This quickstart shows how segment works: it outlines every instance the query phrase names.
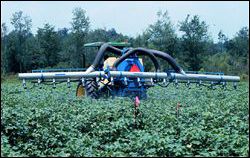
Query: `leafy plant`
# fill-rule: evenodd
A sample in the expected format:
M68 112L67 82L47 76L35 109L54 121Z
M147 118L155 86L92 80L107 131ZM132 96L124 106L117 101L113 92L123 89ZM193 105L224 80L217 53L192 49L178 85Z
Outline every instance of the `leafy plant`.
M75 89L66 89L65 85L58 85L56 89L43 86L42 89L28 87L28 90L23 90L19 82L9 82L7 81L1 84L1 156L116 156L248 156L249 150L249 105L248 98L249 92L247 83L241 83L237 90L223 90L219 89L213 90L195 88L195 85L188 89L181 85L177 90L172 84L166 89L159 87L155 87L148 90L148 100L142 100L139 109L142 114L140 121L141 127L136 129L134 125L133 106L133 101L128 98L102 99L94 100L87 98L79 98L75 97ZM177 114L177 105L179 105Z

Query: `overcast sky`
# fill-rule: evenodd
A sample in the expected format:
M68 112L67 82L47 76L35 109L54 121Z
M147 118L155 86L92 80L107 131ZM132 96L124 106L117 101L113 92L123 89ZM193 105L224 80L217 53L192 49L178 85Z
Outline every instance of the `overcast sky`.
M153 24L157 19L156 13L160 10L164 11L167 10L173 24L177 27L180 21L182 21L186 18L187 14L194 15L199 15L201 20L204 20L209 26L209 32L215 41L217 41L217 34L221 29L231 39L239 29L245 26L249 27L249 2L227 1L216 2L202 1L198 2L194 1L171 1L126 1L122 2L116 1L108 1L104 2L96 1L88 1L90 2L82 1L39 1L8 1L10 2L1 1L1 23L5 22L10 30L13 28L10 23L10 20L14 12L22 10L24 14L30 16L32 20L32 32L35 33L38 27L42 27L46 23L54 25L56 29L65 27L70 29L70 22L72 18L72 10L76 7L80 7L86 10L86 14L90 19L91 29L107 27L107 29L114 28L119 33L134 37L139 34L140 34L147 28L149 24Z

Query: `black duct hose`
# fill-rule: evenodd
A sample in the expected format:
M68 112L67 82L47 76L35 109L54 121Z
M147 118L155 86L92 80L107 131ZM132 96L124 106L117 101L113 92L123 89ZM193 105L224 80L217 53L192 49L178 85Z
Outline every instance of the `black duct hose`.
M117 66L123 61L131 55L136 53L138 55L148 55L150 57L154 64L156 71L157 73L159 69L159 64L154 54L152 54L149 50L142 48L137 48L135 49L130 50L125 54L121 56L121 57L117 59L113 65L113 69L116 70Z
M90 72L94 71L97 66L98 68L98 66L104 57L105 52L108 51L120 56L122 55L122 51L119 49L108 44L109 43L104 43L100 48L98 51L94 61L90 67L86 70L86 72Z
M149 51L157 57L161 58L167 61L173 68L177 73L180 73L185 74L185 72L183 70L172 57L168 54L167 53L155 50L149 49Z

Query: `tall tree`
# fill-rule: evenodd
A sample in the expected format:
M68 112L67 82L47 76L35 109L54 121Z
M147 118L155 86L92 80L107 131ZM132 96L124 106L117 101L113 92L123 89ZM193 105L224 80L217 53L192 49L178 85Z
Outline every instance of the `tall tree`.
M92 30L89 32L88 37L88 42L109 42L111 41L108 36L108 34L106 28L102 29L103 28L97 28L99 29Z
M159 50L167 53L171 55L172 56L177 57L178 52L177 45L177 37L173 24L172 24L169 16L167 11L163 12L158 10L157 15L158 18L156 22L150 25L149 26L143 34L142 36L137 36L139 37L135 40L142 45L140 47L144 46L150 48ZM147 61L145 57L142 58L144 58L144 62L148 71L153 70L153 66ZM166 61L159 59L161 65L165 68L169 67L169 65Z
M162 51L167 52L171 55L174 55L176 51L177 37L173 24L172 24L169 15L168 17L168 13L166 10L163 14L162 11L158 11L160 12L157 12L158 20L153 24L149 25L149 27L146 31L145 33L147 34L148 40L151 44L153 48L157 48L157 49Z
M249 29L246 27L244 27L240 29L236 34L236 36L227 43L227 49L231 50L229 51L232 56L237 57L241 56L246 58L249 53Z
M63 29L59 29L57 32L59 39L59 41L60 45L59 43L60 48L59 55L59 62L56 66L56 67L61 68L63 67L64 68L70 67L69 63L70 59L70 56L68 50L71 45L70 39L70 35L69 30L68 28L61 28Z
M219 42L218 42L220 49L221 54L223 51L224 53L224 45L225 43L228 39L224 33L223 33L221 29L218 34L218 38Z
M6 71L7 71L8 63L7 53L6 49L6 45L7 27L5 23L2 23L1 26L1 74L5 75Z
M182 44L184 61L185 61L190 69L196 71L200 70L202 62L204 55L206 55L206 44L209 38L208 37L208 25L204 22L206 21L200 21L199 17L196 15L191 19L190 20L190 15L187 15L186 19L184 21L180 22L180 28L179 30L183 32L182 39Z
M52 67L56 65L59 61L58 58L59 60L58 54L60 50L58 34L57 33L54 29L54 26L52 26L47 23L46 23L43 28L38 28L37 35L37 37L40 49L41 55L44 56L44 65L47 66Z
M245 72L243 73L249 74L249 35L249 29L246 27L242 27L237 33L235 37L227 42L226 47L228 51L231 56L230 61L230 65L232 65L232 70L230 70L236 74L240 74L243 70Z
M24 16L22 11L20 11L14 13L12 19L11 18L11 23L14 27L15 40L15 48L13 53L15 53L16 60L18 63L19 67L18 71L23 72L26 68L27 62L29 61L25 60L27 55L26 53L27 49L26 47L25 49L25 43L28 38L28 37L32 35L30 30L31 30L32 23L31 25L32 20L27 16Z
M73 13L73 18L71 23L72 27L71 29L72 31L72 41L73 49L69 50L71 53L70 62L71 66L76 67L80 67L85 61L86 55L85 55L83 46L85 43L87 34L88 34L90 25L89 27L90 22L89 21L89 17L86 16L86 13L84 9L80 8L75 8L72 13Z

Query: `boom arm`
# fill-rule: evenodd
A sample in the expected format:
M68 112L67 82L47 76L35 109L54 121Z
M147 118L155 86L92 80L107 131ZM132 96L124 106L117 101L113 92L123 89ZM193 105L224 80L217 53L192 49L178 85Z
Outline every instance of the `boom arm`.
M184 75L179 73L175 73L155 72L136 72L116 71L110 71L110 77L124 77L137 78L141 78L166 79L176 79L185 81L192 80L203 81L224 82L239 82L241 77L237 76L217 75L194 74L186 74ZM105 77L106 73L103 71L95 71L90 73L84 72L55 72L35 73L19 73L18 76L21 79L33 80L38 79L66 79L68 78L73 79L86 78Z

